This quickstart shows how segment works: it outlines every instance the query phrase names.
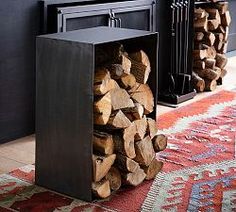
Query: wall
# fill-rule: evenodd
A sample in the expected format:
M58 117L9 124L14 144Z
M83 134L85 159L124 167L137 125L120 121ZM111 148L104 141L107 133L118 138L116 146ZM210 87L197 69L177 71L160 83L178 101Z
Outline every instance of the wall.
M230 33L229 38L228 51L236 50L236 0L229 0L229 7L232 20L230 27Z
M39 23L38 16L39 18L38 0L1 0L0 9L0 90L0 143L15 139L34 132L35 82L35 37L39 31Z

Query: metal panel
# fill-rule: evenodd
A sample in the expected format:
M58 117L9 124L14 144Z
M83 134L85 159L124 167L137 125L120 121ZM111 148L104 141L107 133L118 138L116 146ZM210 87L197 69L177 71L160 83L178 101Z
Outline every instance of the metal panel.
M67 41L49 39L40 37L37 41L37 68L36 125L36 183L41 186L48 187L59 192L63 193L89 201L92 199L91 189L92 175L92 147L93 125L93 81L94 59L94 47L93 45Z

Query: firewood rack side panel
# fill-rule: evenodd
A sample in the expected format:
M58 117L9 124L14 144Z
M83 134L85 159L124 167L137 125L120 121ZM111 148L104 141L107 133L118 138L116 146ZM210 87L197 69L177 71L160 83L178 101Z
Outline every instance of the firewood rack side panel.
M36 82L37 86L36 91L36 184L73 197L88 201L92 201L92 152L93 130L93 83L95 67L95 52L96 46L107 43L118 42L124 43L129 50L135 49L139 46L144 49L151 58L152 70L149 83L155 97L155 104L157 101L157 60L158 34L145 31L115 28L101 27L93 28L49 35L44 35L37 38L37 65ZM151 116L155 117L156 109Z

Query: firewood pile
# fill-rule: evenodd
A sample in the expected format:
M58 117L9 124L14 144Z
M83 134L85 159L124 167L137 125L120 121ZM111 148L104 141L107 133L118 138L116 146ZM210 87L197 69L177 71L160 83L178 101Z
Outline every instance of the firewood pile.
M124 52L124 47L120 44L116 43L105 46L96 49L96 69L94 79L94 92L95 96L94 107L94 121L95 125L93 145L93 181L92 186L94 197L103 198L110 196L112 191L117 191L122 186L128 185L137 186L145 180L153 179L162 168L163 163L155 158L155 152L163 151L167 145L167 138L163 135L157 135L156 121L147 116L154 111L154 96L147 82L151 69L149 58L145 52L141 50L131 53Z
M194 40L193 63L193 84L195 88L198 92L207 91L211 91L215 90L217 85L222 83L222 79L227 73L225 67L227 63L227 59L225 55L227 49L229 30L231 19L228 8L228 2L219 2L207 4L203 4L199 7L195 8L194 15L194 23L195 35Z

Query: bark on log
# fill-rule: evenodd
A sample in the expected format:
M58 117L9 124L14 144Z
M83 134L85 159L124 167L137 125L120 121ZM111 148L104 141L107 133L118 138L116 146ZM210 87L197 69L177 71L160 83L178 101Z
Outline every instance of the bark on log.
M166 136L162 134L158 135L157 135L152 139L153 147L155 152L159 152L165 150L167 146L167 140L168 140L167 136Z
M147 118L148 127L147 128L147 132L151 139L156 135L158 131L157 126L157 124L155 120L151 118Z
M220 75L221 78L225 77L226 73L227 75L227 70L225 69L221 69L221 77Z
M129 56L131 59L141 63L146 66L150 68L151 67L149 58L147 54L142 50L132 53L130 53Z
M214 69L216 64L216 60L211 58L205 58L204 60L206 67L207 68Z
M196 60L201 60L205 58L206 58L207 55L206 52L207 54L206 50L194 50L193 53L193 58Z
M210 80L215 80L218 76L216 72L214 70L207 68L208 69L200 70L193 70L202 78L206 78Z
M133 160L128 157L125 156L121 154L118 154L115 162L115 166L117 166L121 171L126 173L129 172L134 172L138 169L140 168L139 164Z
M194 21L194 27L196 31L203 32L207 32L208 30L208 20L206 15L205 17L201 18L198 19Z
M100 182L93 182L92 185L92 191L95 197L96 196L98 198L104 199L110 196L111 194L110 186L109 181L104 179L105 180L103 180Z
M220 23L219 22L217 19L211 19L213 20L208 20L208 22L207 26L208 30L213 31L217 29Z
M215 6L218 10L220 14L224 14L227 10L228 12L228 2L217 2L219 3L215 4Z
M222 54L219 54L219 52L216 56L216 66L222 69L226 66L227 62L228 61L226 56Z
M206 83L205 90L206 91L214 91L216 88L217 84L216 80L211 80L205 79L205 85Z
M112 135L102 132L98 131L94 131L93 143L93 147L94 151L100 153L104 155L110 155L114 153L114 143L112 137Z
M127 156L132 159L135 158L136 155L134 145L134 137L136 133L136 126L134 123L130 123L132 124L127 128L122 131L123 132L118 135L113 135L113 139L115 147L115 151L122 154Z
M200 77L193 71L192 74L192 79L194 88L199 92L203 92L205 88L205 81Z
M227 11L225 13L221 15L221 22L222 26L226 26L225 27L230 25L231 21L231 18L230 13L231 12Z
M149 180L154 179L156 176L161 170L163 166L163 162L161 161L159 161L155 158L147 168L146 166L142 167L142 168L146 174L146 178L144 179Z
M111 168L105 177L105 179L109 181L109 183L111 190L116 191L120 189L121 185L121 176L120 172L117 168L113 166L112 168L111 166Z
M205 69L205 62L201 60L195 60L193 64L193 67L196 69L201 69L199 70Z
M94 182L98 182L102 180L102 178L104 178L110 169L111 167L114 163L116 156L115 154L111 154L113 155L103 156L93 155L93 176Z
M130 75L127 75L123 77L122 76L118 82L121 87L128 90L134 87L136 83L136 79L133 74L128 74Z
M148 78L151 71L151 70L150 66L147 66L140 62L138 62L134 60L132 60L131 63L132 63L131 68L131 72L135 77L137 82L140 83L144 84L147 83Z
M125 173L120 175L122 175L123 184L127 185L136 186L137 186L143 182L146 176L146 175L143 169L140 168L138 169L134 172L130 173Z

